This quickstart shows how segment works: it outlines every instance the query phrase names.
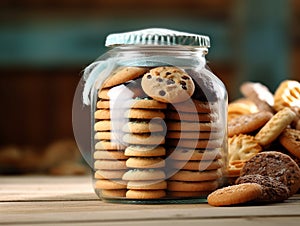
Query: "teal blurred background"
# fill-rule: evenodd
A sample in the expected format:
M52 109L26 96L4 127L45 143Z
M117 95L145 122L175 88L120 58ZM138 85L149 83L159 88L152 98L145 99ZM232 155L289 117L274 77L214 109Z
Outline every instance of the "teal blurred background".
M250 80L265 83L273 92L282 79L300 79L300 1L296 0L159 0L144 1L136 0L1 0L0 5L0 99L1 103L0 124L0 146L12 144L42 147L58 139L73 138L71 115L73 96L82 71L91 62L106 51L104 44L105 37L110 33L127 31L153 27L160 27L195 33L204 34L210 36L212 46L207 57L211 68L226 85L230 100L240 97L239 86L242 82Z

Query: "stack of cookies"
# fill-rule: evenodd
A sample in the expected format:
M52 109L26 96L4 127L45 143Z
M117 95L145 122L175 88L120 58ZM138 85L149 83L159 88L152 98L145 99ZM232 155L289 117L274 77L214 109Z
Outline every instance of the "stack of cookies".
M176 67L156 67L151 69L147 68L127 67L117 69L104 83L98 94L97 109L95 113L95 138L96 142L94 151L96 187L104 197L124 197L130 199L157 199L165 197L194 197L205 196L220 186L220 179L222 175L225 129L220 129L220 125L224 124L224 118L219 118L220 112L219 99L209 78L192 71L188 72Z
M201 101L194 99L189 100L178 104L169 105L169 110L167 114L168 121L167 122L168 131L167 136L167 142L169 159L168 172L169 177L168 189L171 196L185 197L204 196L216 189L219 185L218 181L222 174L220 170L223 165L221 160L222 156L222 151L224 132L220 131L218 120L217 107L214 102Z
M128 120L122 129L124 133L123 140L127 146L125 150L125 156L129 156L126 162L126 166L130 169L123 175L123 180L127 181L127 190L126 197L134 199L157 198L161 198L165 196L165 192L166 186L164 169L165 165L165 156L166 152L164 147L166 130L164 121L165 115L163 111L167 105L164 103L148 98L144 98L142 99L133 99L129 105L129 109L125 114Z
M123 133L122 128L127 121L125 114L128 110L126 102L133 98L144 95L138 84L132 82L129 86L119 85L126 81L128 75L130 75L132 79L144 73L146 69L142 68L121 68L115 72L113 77L107 79L103 87L98 93L98 100L96 106L96 110L94 114L95 124L94 126L95 134L94 138L95 142L94 162L95 176L95 188L97 192L101 193L101 196L108 197L125 197L127 189L127 182L121 179L128 168L125 161L129 158L124 153L127 145L123 140Z

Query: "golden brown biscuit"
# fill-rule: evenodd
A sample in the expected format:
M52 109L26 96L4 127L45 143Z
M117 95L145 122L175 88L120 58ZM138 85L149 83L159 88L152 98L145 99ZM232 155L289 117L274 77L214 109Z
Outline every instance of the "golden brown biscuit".
M125 197L126 195L127 190L125 189L101 189L100 191L101 197L105 198L107 197L114 198Z
M103 88L106 88L118 85L134 79L137 78L145 73L148 69L149 68L133 67L125 67L121 68L118 68L104 81Z
M276 111L280 111L282 109L286 107L299 107L300 105L300 84L298 81L292 80L285 80L279 85L274 94L274 108Z
M280 142L288 151L290 153L298 158L300 158L300 130L286 128L280 136L279 139Z
M197 171L181 170L179 170L179 171L169 178L169 180L182 181L209 181L216 180L220 178L222 174L220 174L222 173L218 170Z
M133 190L131 189L126 192L126 198L135 199L157 199L162 198L167 195L165 190Z
M219 185L217 181L213 180L215 181L203 181L199 182L181 181L168 181L168 190L171 191L211 191L217 189Z
M207 199L208 203L209 204L213 206L226 206L240 204L255 200L262 195L262 186L256 183L244 183L242 184L234 185L222 188L219 189L215 191L208 195Z
M167 187L167 182L165 181L157 180L153 181L150 180L146 181L128 181L127 186L128 189L141 190L155 190L166 189Z
M97 179L122 179L122 177L126 171L127 170L114 170L108 169L110 170L97 170L94 174L94 178Z
M115 179L117 180L102 179L100 179L95 182L95 188L98 189L126 189L127 185L126 186L126 181Z
M290 108L286 107L276 113L260 130L255 136L255 140L261 145L264 146L268 145L276 139L281 133L293 120L296 115Z
M129 145L125 150L125 154L126 156L139 157L147 157L164 156L166 153L166 151L164 147L163 146L159 146L153 145L155 146L136 145Z
M261 128L263 126L272 118L273 114L270 112L264 111L259 112L245 115L242 115L228 121L228 136L231 137L234 135L242 134L246 134L254 131Z
M223 154L221 149L219 148L210 150L182 148L177 148L179 147L175 148L172 148L168 150L168 155L170 159L181 160L213 160L222 158L222 156Z
M130 170L129 170L124 174L122 179L124 180L131 181L143 181L148 180L152 181L155 180L162 180L166 178L165 172L163 170L157 169L132 169Z
M163 168L165 165L165 161L163 158L157 157L149 158L151 157L130 157L126 162L126 166L130 168L142 169L144 168L148 169L152 168Z
M246 82L241 85L240 90L243 95L247 98L251 100L255 103L257 107L260 111L264 111L273 112L274 99L273 95L268 88L264 85L260 83L256 82Z
M123 136L123 141L126 143L134 145L155 145L164 144L165 142L165 136L159 133L155 133L147 134L149 133L138 134L128 133Z
M122 131L129 133L145 133L158 132L162 132L165 130L164 121L162 120L158 120L144 121L138 120L140 121L130 121L125 124L122 128Z

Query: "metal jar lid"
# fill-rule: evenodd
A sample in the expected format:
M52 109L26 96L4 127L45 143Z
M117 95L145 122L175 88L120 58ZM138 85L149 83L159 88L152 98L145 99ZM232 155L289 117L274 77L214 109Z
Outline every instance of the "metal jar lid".
M149 28L151 29L146 29L130 32L119 33L111 34L107 36L105 46L110 47L120 45L165 45L170 46L179 45L199 47L210 48L210 40L208 36L194 34L182 32L167 29L153 28Z

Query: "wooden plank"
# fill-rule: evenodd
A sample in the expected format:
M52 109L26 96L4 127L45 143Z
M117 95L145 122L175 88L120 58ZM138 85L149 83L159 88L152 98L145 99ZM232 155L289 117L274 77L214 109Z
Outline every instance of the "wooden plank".
M292 226L300 220L300 194L294 196L282 203L278 203L267 205L251 205L228 207L212 207L205 203L201 204L192 204L152 205L138 205L105 203L98 199L94 193L92 187L92 176L63 177L39 176L32 176L0 177L0 224L7 224L22 225L26 224L49 225L83 224L86 225L151 225L155 224L174 225L192 225L200 222L209 225L221 224L225 226L234 223L249 225L257 225L263 222L264 225L281 225L285 222Z
M288 217L290 218L278 217L273 218L268 217L260 218L255 217L251 218L236 218L214 219L169 219L163 220L149 219L146 221L126 221L118 222L120 221L110 222L105 221L89 222L71 222L74 225L81 225L83 224L87 226L101 225L110 226L139 226L141 225L146 226L153 225L176 226L182 226L180 225L189 226L189 225L193 226L197 225L214 226L218 225L225 226L241 225L246 226L277 226L275 225L281 226L287 224L290 226L298 226L300 218L298 217ZM70 225L70 222L59 222L55 224L61 226L66 225ZM53 226L53 223L42 223L38 225L49 226ZM20 225L19 223L15 225Z
M274 218L279 217L286 218L299 217L300 210L299 203L293 205L287 204L282 205L254 206L230 207L211 207L206 204L186 205L130 205L110 204L99 201L81 201L65 202L35 202L1 203L0 208L0 215L1 223L15 223L13 224L38 222L39 223L48 223L50 222L54 224L64 222L114 222L149 221L154 220L167 221L173 219L202 219L213 219L242 218L248 219L257 218Z
M92 179L92 175L86 176L79 176L75 177L67 176L60 177L42 176L23 176L9 177L0 177L0 202L7 201L42 201L47 200L51 201L56 200L93 200L98 198L94 192L93 188Z

